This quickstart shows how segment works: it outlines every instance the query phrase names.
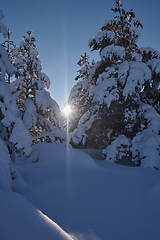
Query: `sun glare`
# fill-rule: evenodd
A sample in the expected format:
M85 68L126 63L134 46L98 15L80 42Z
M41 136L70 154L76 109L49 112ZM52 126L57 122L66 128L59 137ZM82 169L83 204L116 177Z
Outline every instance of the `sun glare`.
M68 116L71 112L71 107L68 105L66 105L63 110L64 115Z

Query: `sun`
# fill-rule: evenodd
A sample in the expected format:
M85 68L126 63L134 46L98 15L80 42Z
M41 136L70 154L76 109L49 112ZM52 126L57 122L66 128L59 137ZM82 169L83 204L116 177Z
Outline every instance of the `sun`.
M68 104L64 106L63 111L64 115L68 116L71 112L71 108Z

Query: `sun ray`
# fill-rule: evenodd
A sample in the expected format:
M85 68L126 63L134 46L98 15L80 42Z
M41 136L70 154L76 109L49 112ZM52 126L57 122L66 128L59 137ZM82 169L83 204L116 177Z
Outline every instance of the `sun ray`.
M69 106L68 104L64 106L63 111L63 112L65 116L69 116L71 112L71 109L70 104Z

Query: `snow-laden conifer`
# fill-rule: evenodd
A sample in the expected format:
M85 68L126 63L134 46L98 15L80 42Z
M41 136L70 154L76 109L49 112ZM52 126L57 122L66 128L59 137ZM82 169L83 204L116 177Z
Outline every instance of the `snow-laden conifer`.
M142 21L136 18L136 12L132 9L126 12L122 7L121 2L116 0L116 6L113 10L116 14L115 18L111 20L106 20L97 36L89 40L88 44L92 51L99 50L100 60L95 63L90 70L90 74L87 83L87 91L92 103L89 108L86 107L79 119L78 126L71 132L71 140L73 145L84 145L89 147L102 148L108 148L105 152L108 160L114 156L112 160L116 161L123 158L123 152L128 157L128 161L132 161L136 164L141 165L145 165L152 168L160 169L159 142L159 136L160 128L159 121L160 105L159 101L160 97L159 93L160 85L160 53L154 49L148 48L143 48L139 49L137 41L140 35L138 27L143 27ZM153 149L154 162L150 156L149 152L144 150L149 146L145 148L141 147L140 142L147 140L147 132L150 139L156 135L157 143L156 147L150 146L150 153ZM80 93L78 86L83 83L79 83L79 85L75 85L71 91L72 99L76 103L75 92ZM125 147L123 143L124 138L128 143ZM113 156L112 151L115 148ZM80 105L79 108L84 106ZM138 156L138 162L136 156Z
M16 79L10 85L11 90L15 97L17 102L18 107L21 113L21 118L27 128L30 132L33 138L33 142L42 141L58 141L56 140L65 141L65 134L60 130L61 122L61 114L60 109L56 101L52 99L49 92L46 90L50 88L50 79L46 74L42 72L42 67L36 45L36 39L32 36L32 32L30 29L27 33L27 36L24 36L21 43L19 48L15 48L15 56L14 65L16 69L16 74L15 72ZM54 125L54 127L51 126Z
M70 116L69 114L68 125L69 131L73 131L77 127L79 119L81 118L86 111L86 109L88 109L91 107L92 103L91 101L92 99L90 95L90 90L87 88L90 88L89 80L90 74L90 70L94 64L94 62L93 60L90 64L89 57L85 52L83 56L82 54L80 59L77 63L78 66L80 66L80 70L78 70L78 74L79 73L75 79L77 82L78 80L77 84L72 88L67 104L68 103L72 110Z
M0 189L7 190L12 190L12 180L16 178L18 173L12 163L11 158L13 161L17 154L20 155L24 154L27 156L31 154L32 150L31 143L32 145L32 140L29 132L24 125L21 119L18 118L19 112L15 99L13 97L9 87L5 81L6 73L9 77L13 75L14 68L9 59L7 52L1 44L0 46ZM6 37L7 33L6 29L0 21L1 29L2 34ZM0 10L0 20L3 16L2 10Z

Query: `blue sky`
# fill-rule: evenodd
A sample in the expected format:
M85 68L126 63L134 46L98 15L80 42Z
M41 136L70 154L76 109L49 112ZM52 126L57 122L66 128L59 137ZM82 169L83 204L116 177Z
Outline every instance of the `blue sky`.
M76 62L80 59L80 55L86 52L90 56L90 60L99 60L98 52L91 52L88 46L88 40L96 35L99 30L106 19L112 19L115 15L110 9L115 6L115 0L101 0L97 1L89 0L83 0L79 1L71 0L61 0L57 1L53 0L27 0L29 1L16 0L2 1L0 7L3 11L5 17L2 21L12 32L12 40L19 45L23 36L30 28L33 32L33 36L38 40L37 47L43 70L50 78L51 82L51 86L50 91L52 98L56 100L58 104L62 107L66 100L72 87L77 82L73 79L77 76L77 71L79 68ZM160 0L154 0L150 1L142 0L135 0L133 1L123 0L122 3L125 10L135 9L137 13L137 18L140 18L144 24L144 28L140 29L141 35L139 42L139 46L150 47L160 51L160 28L159 30L160 20L159 16ZM0 42L4 40L1 35Z

